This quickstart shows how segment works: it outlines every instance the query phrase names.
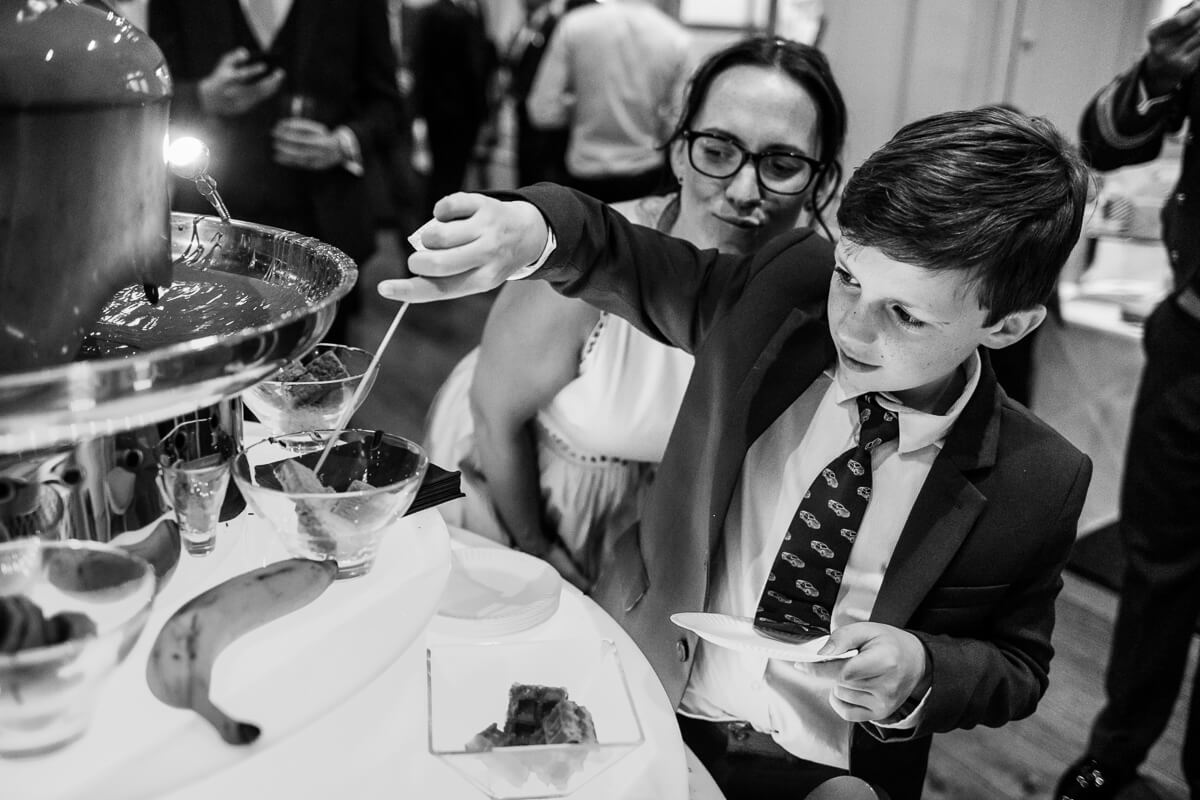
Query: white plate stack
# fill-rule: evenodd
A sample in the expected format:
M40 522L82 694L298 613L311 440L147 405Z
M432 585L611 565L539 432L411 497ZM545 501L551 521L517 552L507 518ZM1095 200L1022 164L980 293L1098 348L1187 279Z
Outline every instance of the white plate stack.
M496 638L526 630L550 618L558 608L562 582L554 568L540 559L512 550L495 547L468 547L452 551L450 575L434 623L437 632L472 638Z

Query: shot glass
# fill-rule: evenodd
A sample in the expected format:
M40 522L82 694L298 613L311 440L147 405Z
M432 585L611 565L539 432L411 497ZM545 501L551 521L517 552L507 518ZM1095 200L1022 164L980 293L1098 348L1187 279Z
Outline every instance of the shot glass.
M164 497L174 511L186 552L195 556L203 556L213 551L222 506L230 480L230 464L236 449L232 438L208 419L183 422L176 426L158 443L156 451Z

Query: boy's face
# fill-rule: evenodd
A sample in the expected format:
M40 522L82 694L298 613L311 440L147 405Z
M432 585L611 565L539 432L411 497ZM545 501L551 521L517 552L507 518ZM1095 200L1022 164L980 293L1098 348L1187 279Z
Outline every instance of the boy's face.
M843 238L835 250L836 263L828 300L829 326L838 354L840 380L855 394L886 390L911 409L940 413L958 398L962 385L959 368L979 345L997 348L1013 343L1037 326L1046 313L1044 307L1016 312L991 325L985 325L988 312L979 305L969 270L951 269L933 270L893 260L877 249L855 245Z

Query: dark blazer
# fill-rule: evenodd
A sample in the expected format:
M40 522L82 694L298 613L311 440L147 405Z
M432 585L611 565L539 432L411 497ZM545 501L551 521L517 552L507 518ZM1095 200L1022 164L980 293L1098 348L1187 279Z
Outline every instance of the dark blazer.
M697 639L669 622L671 613L706 609L708 572L748 448L834 359L825 307L832 262L831 246L807 229L780 236L750 258L724 256L628 223L596 201L560 187L542 184L514 193L539 207L557 236L557 248L538 274L565 295L578 297L628 319L649 334L696 354L694 372L640 523L614 545L593 597L628 630L655 668L674 704L681 698L692 664ZM896 799L920 796L931 733L981 725L997 726L1032 713L1047 685L1055 600L1092 469L1089 460L1054 431L1003 395L985 359L980 384L947 438L903 528L871 618L915 633L928 648L934 680L921 727L904 741L883 743L868 735L875 726L856 728L851 755L851 772L881 784Z
M296 220L307 221L310 229L293 229L335 245L360 260L373 249L374 222L364 181L340 166L316 172L278 166L272 159L271 129L282 114L283 98L292 93L304 93L315 98L317 119L331 127L346 125L353 131L366 158L387 148L397 134L402 112L385 0L296 0L268 58L288 73L280 93L241 116L223 118L205 114L199 104L198 83L212 71L223 54L239 46L263 56L237 0L150 0L149 33L163 51L174 82L171 120L173 136L193 131L206 141L212 154L211 172L233 217L287 227ZM192 186L176 183L175 208L211 213Z
M556 14L546 5L539 9L540 23L533 27L528 19L513 44L524 42L523 46L511 48L507 55L510 78L508 91L512 99L517 123L517 139L516 144L518 185L524 186L544 180L562 182L566 180L565 158L569 140L569 128L550 129L540 128L531 122L526 105L533 83L551 37L562 15L582 6L592 4L596 0L570 0L565 4L563 14Z
M489 115L490 85L499 60L495 48L487 33L483 17L451 0L437 0L430 5L417 10L411 62L414 75L414 91L417 113L425 118L431 127L440 132L448 127L463 127L475 132Z

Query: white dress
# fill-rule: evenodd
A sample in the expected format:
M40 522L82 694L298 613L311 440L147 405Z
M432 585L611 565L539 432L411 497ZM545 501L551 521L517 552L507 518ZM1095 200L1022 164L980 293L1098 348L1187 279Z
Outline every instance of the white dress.
M692 370L693 358L683 351L656 342L620 318L603 312L582 351L577 375L537 414L535 426L544 521L554 529L585 575L594 581L602 559L605 545L637 519L641 498L663 453ZM476 348L457 365L439 391L431 406L425 439L431 461L461 471L465 498L439 506L447 522L507 544L513 543L492 504L486 481L478 469L468 395L478 356ZM640 202L629 216L635 222L655 224L668 198L651 198Z

